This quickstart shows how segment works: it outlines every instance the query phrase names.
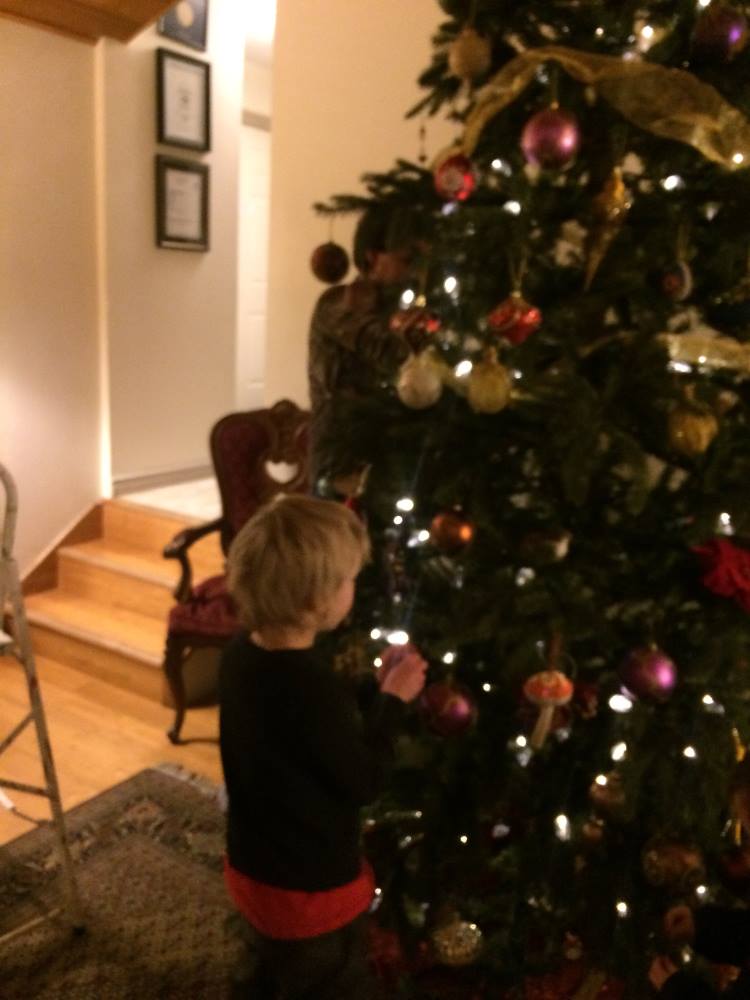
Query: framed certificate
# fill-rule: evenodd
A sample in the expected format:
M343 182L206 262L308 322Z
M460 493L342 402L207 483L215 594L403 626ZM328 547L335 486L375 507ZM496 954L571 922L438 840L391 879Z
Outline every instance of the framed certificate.
M164 36L198 50L205 51L207 38L208 0L179 0L158 22L158 32Z
M158 247L199 251L207 251L209 247L208 220L209 188L209 166L192 161L156 155L156 239Z
M210 64L163 48L157 48L157 139L159 143L179 146L199 151L210 150Z

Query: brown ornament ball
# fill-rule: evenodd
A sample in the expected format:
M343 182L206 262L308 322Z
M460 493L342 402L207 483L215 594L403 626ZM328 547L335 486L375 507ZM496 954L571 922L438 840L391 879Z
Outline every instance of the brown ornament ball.
M592 848L601 844L604 840L606 828L604 822L601 818L594 816L590 816L583 824L581 830L582 839L587 846Z
M705 878L706 872L703 856L700 850L693 845L670 839L655 839L646 844L642 853L642 868L647 881L653 886L681 893L694 891Z
M481 930L476 924L456 919L438 928L432 934L431 939L436 959L442 964L453 967L463 967L474 963L479 957L483 948L483 934Z
M607 775L600 775L593 781L589 789L589 799L599 812L605 816L611 818L617 817L623 810L626 802L621 776L614 771Z
M451 74L463 80L472 81L484 75L491 66L491 44L489 40L481 35L473 28L465 27L448 48L448 64Z
M329 284L335 284L341 281L347 273L349 268L349 258L345 249L336 243L330 241L318 246L313 252L310 259L311 270L317 279Z
M435 547L447 554L455 554L469 544L474 536L474 526L460 511L446 511L438 514L433 518L430 527L430 540Z

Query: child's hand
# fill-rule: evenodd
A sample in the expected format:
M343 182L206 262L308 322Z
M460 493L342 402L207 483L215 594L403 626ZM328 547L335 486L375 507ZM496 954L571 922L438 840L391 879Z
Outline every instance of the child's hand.
M428 663L411 643L404 646L392 646L382 654L383 664L377 677L381 692L393 695L408 703L414 700L423 690Z

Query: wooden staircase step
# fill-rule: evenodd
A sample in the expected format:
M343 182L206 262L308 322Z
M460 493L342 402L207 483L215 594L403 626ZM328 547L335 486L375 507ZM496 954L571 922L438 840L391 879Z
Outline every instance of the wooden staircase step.
M107 539L98 539L93 541L62 547L58 552L58 584L60 589L72 595L92 601L130 610L158 619L163 623L174 602L172 594L179 575L178 562Z
M58 588L31 595L26 600L26 613L31 629L33 646L36 654L65 662L95 677L106 680L126 690L140 693L157 700L161 699L163 691L161 667L166 630L164 621L124 608L116 607L81 597Z

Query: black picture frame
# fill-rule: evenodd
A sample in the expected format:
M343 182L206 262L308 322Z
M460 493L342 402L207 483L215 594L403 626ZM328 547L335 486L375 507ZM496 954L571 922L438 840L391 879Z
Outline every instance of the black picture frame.
M196 161L157 154L155 158L156 204L156 245L161 248L207 252L209 248L209 190L210 174L208 165Z
M163 48L156 49L157 97L157 140L160 144L176 146L202 152L209 151L211 147L211 68L209 63Z
M177 3L158 20L158 33L165 37L199 51L206 51L207 43L208 11L208 0L182 0Z

